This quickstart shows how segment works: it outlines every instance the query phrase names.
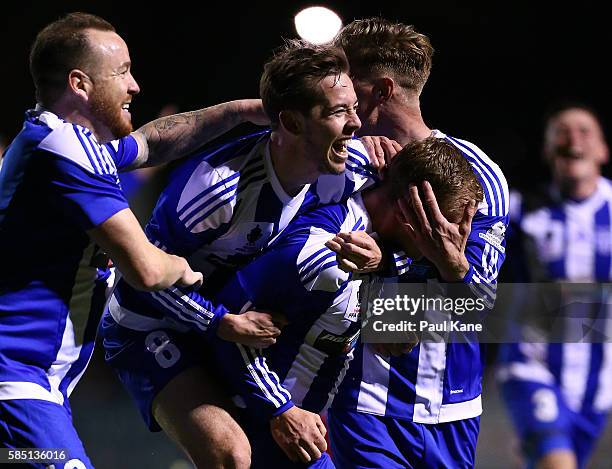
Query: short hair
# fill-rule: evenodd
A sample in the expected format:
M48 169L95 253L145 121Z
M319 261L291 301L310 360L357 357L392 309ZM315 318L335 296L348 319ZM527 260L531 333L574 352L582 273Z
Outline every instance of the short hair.
M322 101L322 94L317 85L322 80L331 75L338 77L343 73L348 73L349 68L347 59L342 49L328 45L314 45L301 40L287 40L284 46L277 50L271 59L265 64L264 69L260 82L260 94L264 109L271 121L273 128L279 124L279 113L284 110L296 110L305 114L317 104Z
M583 101L571 99L561 99L549 104L543 116L543 125L544 131L546 131L551 122L559 116L563 112L574 109L581 110L591 114L598 124L604 134L605 134L603 122L604 122L596 109L588 103Z
M389 184L391 195L395 201L407 194L409 185L414 184L419 186L421 182L426 180L430 183L435 194L441 211L447 217L457 217L461 218L466 204L472 199L482 202L484 194L482 187L467 160L455 146L444 139L433 137L429 137L423 140L412 142L403 148L391 161L387 170L385 181Z
M366 79L373 75L387 73L391 74L403 88L420 93L429 77L434 50L428 37L416 31L413 26L400 23L394 23L382 18L375 17L359 20L355 20L346 26L339 32L334 41L337 46L342 47L348 58L353 76Z
M59 97L65 88L68 73L75 68L82 68L91 58L91 47L85 31L91 29L115 32L115 28L107 21L95 15L79 12L73 12L51 23L39 32L33 44L30 55L30 70L36 90L37 101L46 106L53 104Z

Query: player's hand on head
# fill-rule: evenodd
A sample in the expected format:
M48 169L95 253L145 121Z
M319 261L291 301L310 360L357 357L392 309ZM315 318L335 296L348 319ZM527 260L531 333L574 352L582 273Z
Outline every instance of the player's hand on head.
M371 165L378 170L380 175L383 176L382 170L401 149L401 145L396 141L383 136L365 136L360 138L361 141L370 157Z
M270 424L270 431L275 441L291 461L296 462L309 463L318 460L327 449L327 444L325 439L326 429L319 415L294 406L281 414L271 419Z
M430 184L426 180L421 185L423 193L423 199L421 199L417 186L413 185L409 188L409 196L399 199L397 205L399 210L396 217L405 234L419 251L436 266L445 281L457 281L463 279L469 268L469 264L465 256L465 250L471 227L471 222L476 211L476 201L472 200L464 208L462 219L459 223L450 223L441 212L436 197Z
M364 231L356 231L347 233L340 232L333 238L324 244L325 246L337 254L336 258L339 268L345 272L364 273L378 270L382 261L382 253L380 248L374 239Z
M241 314L235 314L227 313L221 320L217 333L219 337L225 340L238 343L256 348L266 348L275 343L277 338L281 332L280 328L286 324L283 320L282 316L275 314L274 316L270 313L254 311L248 311Z

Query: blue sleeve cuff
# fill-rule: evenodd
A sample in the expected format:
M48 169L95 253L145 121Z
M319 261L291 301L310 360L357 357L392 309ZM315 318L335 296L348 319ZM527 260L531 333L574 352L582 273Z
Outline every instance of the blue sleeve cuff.
M222 305L218 305L218 306L214 308L213 313L214 311L214 316L211 321L208 329L205 335L207 339L216 336L218 328L222 319L229 311L229 310Z
M280 407L276 409L275 410L270 416L270 419L274 417L276 417L293 407L294 407L295 404L290 400L289 401Z

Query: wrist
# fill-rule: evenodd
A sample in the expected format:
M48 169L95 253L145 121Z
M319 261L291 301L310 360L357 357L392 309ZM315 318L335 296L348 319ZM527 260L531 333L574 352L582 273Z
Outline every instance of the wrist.
M291 416L293 412L289 412L295 408L295 404L290 400L284 404L273 412L270 416L270 421L273 421L287 418Z
M230 313L226 313L220 319L218 323L217 330L217 336L224 340L229 340L235 328L235 320L237 319L237 315Z
M470 266L466 258L463 257L456 262L449 265L444 269L440 269L440 274L443 280L447 282L455 282L462 281L468 272L469 272Z

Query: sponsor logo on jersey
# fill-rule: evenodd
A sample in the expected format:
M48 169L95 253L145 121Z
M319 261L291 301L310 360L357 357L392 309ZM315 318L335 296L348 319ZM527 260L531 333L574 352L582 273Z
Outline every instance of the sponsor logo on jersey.
M486 233L479 233L479 237L486 241L498 250L503 253L505 253L505 247L501 245L505 237L506 227L503 222L499 221L494 224Z

